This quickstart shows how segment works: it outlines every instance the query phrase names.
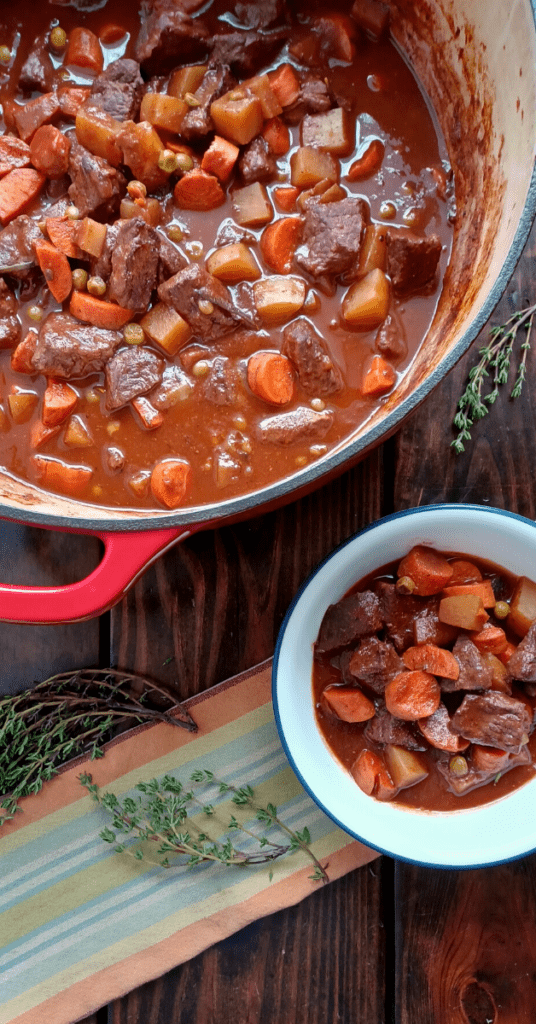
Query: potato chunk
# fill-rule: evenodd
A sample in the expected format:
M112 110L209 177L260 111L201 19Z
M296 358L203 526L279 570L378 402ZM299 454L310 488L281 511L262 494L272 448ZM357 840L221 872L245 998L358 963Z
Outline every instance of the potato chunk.
M237 223L245 226L258 227L271 221L273 217L273 210L265 187L260 182L256 182L234 191L232 198L234 217Z
M241 93L236 89L213 101L210 108L210 113L218 133L238 145L246 145L261 131L264 121L261 101L255 96Z
M207 65L196 65L176 69L171 75L167 88L167 94L170 96L183 99L186 93L195 93L208 69Z
M87 102L80 107L76 116L75 127L77 140L85 149L107 161L112 166L117 167L122 161L122 154L116 139L121 126L112 116L100 108Z
M291 169L291 184L297 187L307 189L326 179L332 182L337 182L339 177L339 163L330 153L324 152L309 146L302 146L292 154L290 161Z
M302 307L305 300L306 287L304 282L301 278L273 276L256 282L253 288L255 306L261 318L266 324L275 325L282 323L294 316Z
M191 329L185 320L171 307L165 303L158 303L147 312L140 322L143 329L150 339L161 347L172 358L189 339L191 335Z
M342 308L342 314L345 321L356 330L367 331L377 328L385 319L389 310L390 292L388 279L382 270L376 269L371 271L350 287L343 301Z
M355 131L352 127L351 120L348 112L341 108L335 108L324 113L307 115L303 119L301 131L301 139L303 147L311 147L338 156L348 155L355 147Z
M526 577L522 576L517 582L510 604L510 611L508 623L518 636L524 637L536 619L536 584Z
M232 284L241 281L251 281L258 280L261 276L261 272L252 252L244 243L240 242L222 247L211 254L206 263L207 270L214 276L224 281Z
M140 111L140 120L148 122L157 128L166 130L175 133L179 132L184 118L189 109L188 105L183 99L159 93L146 93L143 98Z

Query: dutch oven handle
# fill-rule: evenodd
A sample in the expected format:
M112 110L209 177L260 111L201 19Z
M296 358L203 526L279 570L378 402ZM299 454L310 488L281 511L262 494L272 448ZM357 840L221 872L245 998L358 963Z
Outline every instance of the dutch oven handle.
M102 614L114 605L155 559L176 543L197 531L198 526L162 530L122 532L118 533L92 531L92 536L97 536L104 544L104 555L98 566L83 580L63 586L41 586L37 587L0 584L0 621L34 624L53 624L86 620ZM75 534L86 531L72 530Z

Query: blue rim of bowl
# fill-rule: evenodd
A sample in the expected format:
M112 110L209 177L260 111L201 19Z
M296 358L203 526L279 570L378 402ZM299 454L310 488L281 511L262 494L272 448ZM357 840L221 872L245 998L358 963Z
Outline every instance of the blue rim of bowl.
M383 524L420 513L462 509L472 511L485 512L518 521L536 529L536 522L516 513L486 505L455 503L445 503L420 506L395 512L372 522L344 541L321 561L300 587L289 606L279 631L273 657L271 682L274 717L280 740L287 758L293 771L304 789L322 811L343 831L368 847L395 860L419 866L442 870L469 870L490 867L512 862L529 856L536 851L536 845L518 854L479 863L459 864L430 862L397 854L390 850L371 842L352 829L348 828L314 793L298 768L287 743L280 716L277 692L277 681L280 650L289 621L302 595L325 565L348 545Z

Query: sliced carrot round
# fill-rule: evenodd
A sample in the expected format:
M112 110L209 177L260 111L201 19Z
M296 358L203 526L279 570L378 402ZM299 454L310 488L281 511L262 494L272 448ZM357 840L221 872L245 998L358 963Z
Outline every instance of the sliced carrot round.
M169 508L176 508L183 502L189 487L192 473L190 464L186 459L170 458L157 463L152 472L150 484L153 495L161 504Z
M287 357L279 353L262 351L255 353L248 359L247 376L249 387L254 394L265 401L275 405L285 405L291 401L294 393L294 375L291 362Z

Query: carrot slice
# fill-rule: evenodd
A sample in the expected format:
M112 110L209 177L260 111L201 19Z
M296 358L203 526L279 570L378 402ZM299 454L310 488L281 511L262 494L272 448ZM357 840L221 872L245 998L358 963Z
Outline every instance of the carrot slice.
M71 148L71 139L53 125L49 124L40 126L33 137L30 145L31 161L36 170L40 171L52 179L58 179L67 173Z
M279 207L287 212L289 212L295 208L297 198L300 194L300 190L296 187L289 186L291 187L282 187L274 189L273 196Z
M497 655L498 659L506 666L510 658L514 653L517 649L515 645L508 641L503 651Z
M440 703L441 691L438 683L434 676L427 672L419 670L400 672L387 686L385 690L385 700L388 711L396 717L406 721L413 721L430 716L438 709Z
M106 45L110 45L117 42L125 37L126 31L123 26L115 23L107 23L99 32L99 38L102 43Z
M266 121L262 133L273 154L277 156L283 156L289 151L291 143L290 133L288 128L281 119L277 116Z
M410 670L423 670L433 675L455 680L459 677L460 666L454 655L449 651L432 644L424 644L409 648L403 653L402 658L405 666Z
M398 578L409 577L415 585L413 593L419 596L429 596L441 592L451 579L453 570L446 558L432 549L424 546L417 545L402 559L397 569Z
M500 654L506 649L508 641L504 630L500 627L489 624L480 631L471 635L472 641L481 653L490 653L496 655Z
M46 176L33 168L25 167L13 169L0 180L0 223L5 226L18 215L38 196L46 181Z
M444 592L445 596L452 596L473 595L481 597L484 608L491 608L495 606L496 601L491 582L490 580L485 580L479 583L475 583L452 586L444 586Z
M50 243L43 239L34 243L34 248L39 264L51 293L58 302L63 302L69 295L72 289L72 272L67 257Z
M32 362L35 351L37 340L37 333L30 331L21 341L13 351L11 355L11 368L17 372L32 374L36 372Z
M43 398L42 419L45 427L54 427L62 423L75 409L78 402L78 396L74 389L64 381L53 378L49 378Z
M111 330L119 330L133 318L133 312L118 305L98 298L87 293L79 291L72 291L69 308L72 315L84 322L90 323L98 327Z
M164 421L164 417L162 413L154 407L150 401L145 396L139 396L131 401L132 406L139 418L143 426L148 430L152 430L156 429L162 425Z
M231 174L239 155L240 149L228 140L216 135L211 144L204 154L201 163L202 170L216 176L219 180L223 182L227 181Z
M500 771L507 765L509 758L509 754L501 749L488 747L474 744L472 750L472 763L477 770L483 770Z
M482 574L476 565L469 561L461 559L456 559L450 562L453 573L448 585L459 585L468 583L479 582L482 580Z
M282 64L275 70L268 74L270 85L278 100L281 107L290 106L299 96L301 89L300 83L297 74L291 65L287 64Z
M375 706L365 695L362 691L354 687L327 686L324 690L322 696L329 709L340 719L347 722L363 722L375 717Z
M44 446L47 441L59 434L60 426L46 427L40 419L32 424L30 432L30 446L32 450L37 450Z
M254 353L248 361L247 370L247 376L249 387L254 394L265 401L275 405L285 405L292 400L294 393L294 376L291 362L288 358L280 353L263 351Z
M391 364L380 355L373 355L371 360L363 375L361 386L361 391L364 396L371 397L378 397L388 392L393 387L396 382L396 372Z
M378 799L383 800L391 799L396 794L396 788L382 759L379 755L372 751L364 749L360 753L349 771L361 790L368 795L374 796Z
M260 243L261 253L266 264L277 273L288 274L292 268L294 254L299 241L302 230L302 220L298 217L287 217L276 221L266 227L262 234Z
M169 508L176 508L182 503L189 488L192 474L191 467L187 460L174 458L170 458L156 464L151 474L150 485L153 496L163 505Z
M80 222L65 218L46 218L46 228L50 240L55 247L67 257L76 259L81 257L80 247L76 243Z
M74 497L79 496L85 491L93 475L93 468L81 465L76 466L65 463L47 456L39 455L34 455L31 460L36 471L39 483L48 489L57 490Z
M346 177L348 181L354 182L366 179L378 171L382 163L385 150L383 143L378 139L373 139L362 154L357 160L353 162L348 171Z
M185 174L177 183L174 190L174 196L179 208L197 211L205 211L217 208L225 201L225 194L217 178L201 168L195 168Z
M103 54L98 37L90 30L82 26L78 26L71 30L64 64L87 69L98 74L103 70L104 63Z

